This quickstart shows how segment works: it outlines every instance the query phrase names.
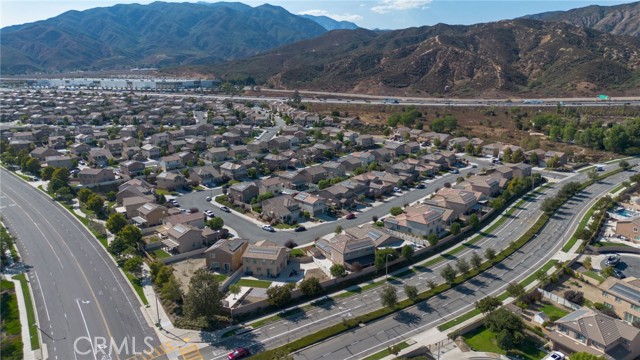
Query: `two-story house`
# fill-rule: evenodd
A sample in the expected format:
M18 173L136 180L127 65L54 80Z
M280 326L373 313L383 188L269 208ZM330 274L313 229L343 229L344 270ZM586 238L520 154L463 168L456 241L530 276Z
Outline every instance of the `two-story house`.
M239 269L242 265L242 257L249 243L248 240L242 239L234 239L230 240L226 239L217 242L208 248L205 252L205 262L208 269L224 273L232 273Z
M285 247L276 244L267 240L262 240L247 247L242 256L242 261L244 268L246 274L261 277L278 277L284 269L288 266L290 250Z

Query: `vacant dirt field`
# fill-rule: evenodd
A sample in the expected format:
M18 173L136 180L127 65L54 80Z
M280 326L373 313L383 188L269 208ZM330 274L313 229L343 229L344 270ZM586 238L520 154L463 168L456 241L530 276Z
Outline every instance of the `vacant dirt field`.
M187 259L171 264L174 269L174 274L176 278L180 283L182 289L184 293L188 292L189 281L195 272L197 270L205 267L205 261L204 254L195 258Z

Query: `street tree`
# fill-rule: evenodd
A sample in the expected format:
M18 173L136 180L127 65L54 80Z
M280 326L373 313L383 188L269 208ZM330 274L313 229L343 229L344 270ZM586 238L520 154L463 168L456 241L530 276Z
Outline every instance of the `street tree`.
M87 208L97 214L102 212L103 211L104 203L104 199L100 196L96 194L94 194L87 200L86 204Z
M520 317L509 311L503 308L492 311L487 317L485 324L490 331L496 336L496 343L501 349L508 350L516 348L521 342L525 340L524 328L525 326L523 321Z
M397 253L394 249L390 249L380 249L375 252L374 264L377 270L384 269L388 262L394 260L398 257Z
M333 264L330 268L330 272L333 277L337 278L346 275L346 271L344 266L341 264Z
M106 223L106 227L112 234L116 234L120 232L128 223L126 219L123 214L117 213L113 213L115 214L110 215Z
M454 236L459 234L461 230L461 225L457 222L453 222L455 223L451 224L450 229L451 234L454 235Z
M501 301L495 297L491 296L488 296L474 303L477 310L486 315L486 314L490 313L502 305Z
M48 167L43 168L40 173L42 180L48 181L49 180L50 180L52 175L55 170L55 168L51 166L46 166Z
M126 271L136 275L140 273L142 269L143 261L142 257L138 256L134 256L128 259L127 259L123 265L123 269Z
M479 227L480 223L479 219L477 215L478 214L472 214L469 218L469 225L476 229Z
M337 225L334 231L336 234L340 234L343 230L342 226L338 225L338 227Z
M492 261L496 256L496 251L492 248L487 248L484 253L485 258L490 261Z
M220 312L221 302L223 295L219 287L219 283L214 274L203 268L196 270L189 283L189 290L184 299L183 313L186 317L193 320L203 318L209 322L215 318Z
M415 302L418 298L418 290L416 286L405 284L404 286L404 290L407 297L409 299L413 302Z
M441 270L440 275L449 283L453 283L457 274L456 270L449 264L448 264Z
M471 256L470 261L471 266L475 269L479 269L482 263L482 259L480 255L475 251L473 251Z
M214 230L219 230L223 228L224 224L224 222L222 218L218 217L215 217L207 221L206 225L211 229Z
M623 160L619 162L619 167L626 171L630 169L630 163L628 161L624 160Z
M279 285L270 287L267 291L267 302L271 305L275 307L282 307L286 305L290 302L291 298L291 294L292 288L296 285L288 282L288 284L280 286Z
M386 307L393 309L397 304L398 299L397 296L397 289L389 284L385 284L379 293L381 304Z
M426 283L430 290L436 289L434 288L438 285L434 282L436 281L431 280L427 280L427 282Z
M29 158L26 162L23 170L34 175L38 175L40 171L41 167L39 160L35 158Z
M162 298L173 302L181 302L183 298L183 292L178 282L174 276L170 276L167 281L162 284L160 292L162 296Z
M456 268L458 269L459 273L463 275L467 275L470 270L470 268L469 264L465 258L459 258L456 262Z
M401 252L403 257L409 261L413 260L412 259L414 254L414 250L412 246L410 245L404 245L402 248Z
M588 176L590 180L595 181L597 180L599 176L596 170L594 169L593 169L588 172Z
M525 294L525 290L523 285L519 283L514 282L510 282L506 289L506 290L509 295L514 298L519 299Z
M128 244L132 246L136 246L138 242L140 242L142 238L142 233L140 229L134 225L128 223L117 235L125 240Z
M402 208L395 206L397 207L393 207L390 209L390 213L392 216L396 216L402 214L404 212Z
M324 290L321 285L319 280L314 277L309 277L311 278L306 278L300 282L299 287L301 291L305 296L310 297L315 297L321 294Z

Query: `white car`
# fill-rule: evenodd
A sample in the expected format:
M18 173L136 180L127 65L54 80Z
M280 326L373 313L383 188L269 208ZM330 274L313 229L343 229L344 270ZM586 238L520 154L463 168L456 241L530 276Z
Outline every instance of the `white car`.
M204 212L206 216L207 216L211 218L215 217L215 216L212 210L205 210Z
M272 226L266 225L265 225L261 227L263 230L271 232L275 232L275 230Z
M566 359L566 354L565 356L562 352L556 351L555 351L550 354L546 356L543 360L562 360Z

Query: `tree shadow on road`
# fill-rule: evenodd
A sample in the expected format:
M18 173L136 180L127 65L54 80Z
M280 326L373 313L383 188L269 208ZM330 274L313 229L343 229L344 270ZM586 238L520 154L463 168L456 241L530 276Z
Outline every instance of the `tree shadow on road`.
M401 323L409 325L410 324L416 324L420 322L421 318L421 317L415 314L402 310L395 313L393 319Z

